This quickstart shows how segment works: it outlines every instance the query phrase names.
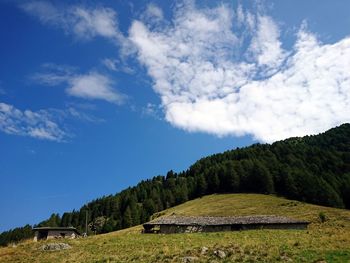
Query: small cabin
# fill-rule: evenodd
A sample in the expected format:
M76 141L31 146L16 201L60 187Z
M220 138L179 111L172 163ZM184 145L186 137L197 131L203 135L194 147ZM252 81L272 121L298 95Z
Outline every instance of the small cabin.
M34 227L33 230L35 234L34 235L34 241L42 240L57 239L64 238L68 238L72 239L76 238L81 235L80 234L76 228L72 227Z
M175 216L163 217L144 224L143 223L144 233L182 233L205 232L237 231L241 230L258 229L299 229L297 230L307 229L309 222L278 216L269 216L262 215L258 216L249 216L227 217L217 217L205 216L197 217Z

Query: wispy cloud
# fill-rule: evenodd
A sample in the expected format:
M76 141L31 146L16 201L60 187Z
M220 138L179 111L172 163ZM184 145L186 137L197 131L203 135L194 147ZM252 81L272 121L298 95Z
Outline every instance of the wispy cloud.
M79 97L87 99L98 99L107 101L112 103L119 104L124 100L124 96L116 92L113 88L113 83L111 79L103 75L96 72L91 72L84 75L77 75L69 80L70 87L66 89L67 93L72 96Z
M203 131L221 136L250 134L260 141L271 142L288 137L317 133L344 122L350 122L350 38L345 38L333 44L322 44L313 33L309 32L303 24L296 36L296 41L292 50L284 50L279 32L280 28L273 18L263 13L247 11L240 7L235 13L229 6L221 5L215 8L198 9L190 0L176 9L173 21L166 21L161 25L153 26L143 21L134 21L130 29L130 39L138 48L137 58L147 69L154 82L153 88L160 95L167 120L173 125L189 131Z
M29 2L23 3L20 6L23 10L30 14L34 15L43 23L51 24L57 26L61 27L61 26L65 28L66 26L65 13L59 10L59 9L49 2L43 1L33 1Z
M81 39L90 39L99 36L107 38L118 38L120 34L117 25L116 14L114 10L109 8L98 8L94 9L81 6L58 6L46 1L31 1L20 5L21 8L26 12L38 18L43 23L63 29L68 34L72 34Z
M66 125L67 120L76 120L85 122L98 123L102 122L103 120L83 111L71 106L64 109L56 109L52 108L35 111L29 109L21 110L10 104L0 102L0 131L13 135L26 136L38 139L59 142L66 142L74 136L71 132L67 130Z
M151 3L147 5L147 8L145 13L147 17L151 17L161 20L163 19L163 11L156 5L153 3Z
M118 63L119 61L115 59L106 58L102 60L102 64L107 68L112 71L116 71L120 70L118 68Z
M108 70L116 72L122 72L128 74L134 74L135 72L134 68L130 67L126 62L118 59L110 58L103 58L105 59L101 60L102 65L104 65Z
M73 78L76 73L76 68L66 65L59 65L51 63L46 63L42 65L43 71L43 72L38 73L31 75L31 79L44 85L51 86L55 86L66 83L67 82L72 78Z
M142 108L142 113L144 116L148 116L158 120L162 120L163 119L162 114L162 109L160 105L155 104L151 103L147 103L147 105L146 106Z
M96 117L90 114L88 114L83 111L79 110L75 108L80 106L78 105L74 105L77 106L75 107L68 107L66 110L67 115L71 116L71 117L82 121L94 123L100 123L105 121L101 118ZM86 109L86 108L87 107L83 108Z
M107 76L94 71L89 72L85 74L79 74L74 71L72 67L55 65L50 64L50 68L44 65L44 72L34 74L32 77L33 80L44 85L53 86L62 85L66 86L65 91L70 96L86 99L93 100L104 100L111 103L120 104L122 103L126 96L115 90L114 83L111 78Z
M280 66L287 56L287 52L282 49L282 44L279 39L280 35L278 26L271 17L266 16L262 15L257 15L257 29L252 24L251 26L249 21L246 21L250 30L256 30L251 42L249 49L257 63L257 65L261 67L265 67L267 70L271 69L275 69ZM246 16L248 20L249 16Z
M122 37L118 29L116 21L116 14L114 10L109 8L89 9L81 7L75 7L71 14L74 18L73 25L73 30L75 34L82 38L92 38L97 36L101 36L107 38L113 38L118 39Z
M149 21L151 25L152 23L155 24L163 20L164 18L163 12L156 4L152 3L148 4L144 12L142 13L141 18L143 21L147 22Z
M62 129L56 121L54 116L47 110L40 110L35 112L30 110L22 110L18 109L12 105L3 103L0 103L0 130L8 134L12 134L16 135L27 136L39 139L61 142L70 136L67 132Z
M90 40L97 37L102 37L110 40L114 43L120 45L122 54L128 54L132 51L132 46L129 41L118 29L117 14L113 9L105 7L88 7L84 5L75 5L71 6L61 5L56 5L47 1L30 1L20 5L20 8L29 14L37 18L44 24L61 29L67 34L72 35L77 39L82 40Z

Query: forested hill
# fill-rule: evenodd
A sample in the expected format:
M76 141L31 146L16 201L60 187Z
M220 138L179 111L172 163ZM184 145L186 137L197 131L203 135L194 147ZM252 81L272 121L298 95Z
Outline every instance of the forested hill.
M149 220L150 216L154 213L170 207L207 194L218 193L250 192L267 194L274 193L289 198L322 205L344 208L350 208L350 124L345 124L319 135L288 139L271 144L256 144L245 148L233 150L203 158L192 165L188 170L178 173L169 170L166 176L157 176L145 181L141 181L137 186L124 190L119 193L97 199L83 206L80 210L64 213L62 217L54 213L49 219L38 224L40 226L76 226L80 231L84 232L86 209L88 212L89 230L98 233L108 232L136 225ZM15 241L31 236L31 226L24 227L4 232L0 235L0 244L4 245L11 241Z

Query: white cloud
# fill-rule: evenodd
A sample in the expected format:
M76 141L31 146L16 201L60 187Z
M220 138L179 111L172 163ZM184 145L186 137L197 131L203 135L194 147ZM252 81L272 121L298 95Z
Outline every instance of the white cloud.
M89 99L98 99L107 101L113 103L119 104L123 101L123 96L115 91L112 86L113 86L113 82L106 76L100 74L96 72L91 72L85 75L79 75L72 77L69 81L70 87L66 89L67 93L72 96L84 98Z
M102 60L102 64L110 70L113 71L118 71L118 66L117 68L118 60L114 59L106 58Z
M251 42L250 49L257 62L258 66L264 66L270 69L275 69L278 65L279 67L286 57L286 53L281 47L282 43L279 39L280 36L278 27L272 19L271 17L266 16L258 15L257 19L258 21L258 26L256 35L253 38Z
M162 114L162 110L160 106L152 103L147 103L147 105L146 106L142 108L142 114L145 116L149 116L155 118L153 119L161 120L163 119Z
M297 36L297 40L292 50L283 50L277 23L269 16L238 10L235 15L224 5L211 9L197 9L192 3L187 3L176 10L173 21L162 26L153 27L140 21L134 21L130 29L129 37L138 49L137 58L147 69L154 82L153 88L160 96L167 120L173 125L188 131L201 131L221 136L250 134L260 141L271 142L289 137L317 133L350 120L350 37L333 44L321 44L316 37L302 26ZM234 26L241 27L239 32L233 31ZM242 44L248 42L248 48Z
M81 105L77 104L79 105L74 105L74 107L70 107L65 111L66 115L75 119L86 122L95 123L99 123L104 122L104 119L99 118L94 116L90 114L88 114L80 110L78 110L75 107L76 107L79 107L85 109L83 110L89 109L90 111L92 107L89 105Z
M26 136L38 139L59 142L65 142L74 136L71 132L67 131L66 125L67 121L75 120L92 123L99 123L103 122L103 119L98 118L83 110L70 106L64 109L56 109L52 108L35 111L29 109L21 110L10 104L0 102L0 131L13 135Z
M42 23L60 28L64 30L68 34L74 35L76 38L86 40L98 37L103 37L111 40L119 44L125 49L128 41L118 29L117 18L117 14L113 9L104 7L92 8L80 5L72 6L58 6L46 1L30 1L19 6L26 12L38 18Z
M27 2L21 5L21 8L27 12L38 17L41 22L51 24L57 26L61 26L60 24L65 27L66 27L65 22L66 24L65 16L66 15L62 12L52 4L48 2L44 1L33 1L31 2Z
M128 74L134 74L135 72L134 67L130 67L127 63L127 62L122 60L110 58L106 58L102 60L101 59L101 63L109 70L116 72L122 72ZM129 50L131 50L130 48Z
M48 110L41 110L36 112L29 110L20 110L11 105L3 103L0 103L0 130L8 134L11 134L24 136L28 136L40 139L61 142L65 140L65 138L69 137L69 134L60 128Z
M76 69L76 68L70 66L64 65L59 65L51 63L46 63L42 65L42 67L46 73L38 73L33 75L32 78L35 81L43 84L49 86L54 86L62 84L68 81L74 76Z
M107 38L114 38L118 39L120 37L120 33L118 31L116 20L116 14L113 9L107 8L92 9L90 10L85 8L79 7L75 7L71 14L74 18L72 24L74 33L82 38L92 38L96 36L101 36Z
M118 92L114 88L114 83L109 77L94 71L89 72L85 74L78 74L74 72L72 67L54 65L50 64L50 67L45 67L46 71L43 73L38 73L33 75L33 80L44 85L53 86L61 85L62 84L66 86L65 92L70 96L82 98L92 100L104 100L108 102L117 104L121 104L126 96Z
M244 13L243 8L241 4L239 4L236 11L236 16L237 22L240 26L241 25L245 22L246 18L246 14Z
M148 4L146 9L143 15L142 16L143 19L152 22L157 22L161 20L163 20L164 17L163 12L158 6L153 3L149 3L151 4Z

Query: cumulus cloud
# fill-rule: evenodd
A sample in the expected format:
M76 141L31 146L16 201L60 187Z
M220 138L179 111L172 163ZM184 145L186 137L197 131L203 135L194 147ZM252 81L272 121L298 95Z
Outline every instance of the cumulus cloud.
M29 110L22 110L18 109L12 105L4 103L0 103L0 130L8 134L12 134L16 135L27 136L39 139L61 142L65 140L69 135L67 132L60 128L58 124L52 114L47 110L41 110L36 112Z
M200 131L222 136L251 134L255 139L265 142L271 142L293 136L318 133L339 124L350 121L350 38L345 38L336 43L323 44L303 24L296 36L296 42L291 50L283 50L279 27L272 17L258 12L248 12L239 7L236 12L224 5L213 8L198 9L191 1L176 9L172 22L154 27L142 21L133 21L128 36L138 49L137 58L146 68L154 83L153 89L160 95L166 119L173 125L188 131Z
M49 64L52 66L48 67L44 66L46 72L34 74L33 79L39 83L50 86L65 85L66 87L65 92L70 96L92 100L104 100L108 102L117 104L121 104L125 98L125 96L114 89L114 83L109 77L94 71L89 72L85 74L78 74L74 71L72 67L62 66Z

